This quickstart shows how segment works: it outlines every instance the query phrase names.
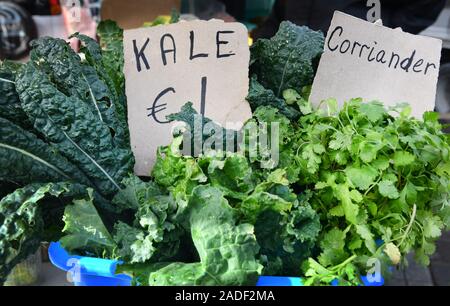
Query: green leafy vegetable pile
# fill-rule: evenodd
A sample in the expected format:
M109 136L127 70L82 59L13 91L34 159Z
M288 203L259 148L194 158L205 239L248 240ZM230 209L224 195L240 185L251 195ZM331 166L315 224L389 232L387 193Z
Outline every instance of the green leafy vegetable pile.
M252 168L244 154L213 151L195 158L180 154L182 137L176 137L171 146L159 150L152 181L146 182L132 174L134 160L129 146L124 85L121 31L113 22L103 22L99 27L100 44L81 34L72 35L82 42L80 54L74 53L62 39L43 38L33 42L30 62L24 65L2 64L2 90L7 98L2 104L0 151L3 163L0 179L11 193L1 200L0 281L4 281L12 267L36 250L42 240L59 240L68 251L86 255L120 259L128 263L120 268L135 276L136 284L160 284L232 285L253 284L262 272L270 274L297 274L300 263L310 255L320 230L319 217L309 206L307 195L297 196L290 187L284 169L275 170L268 175ZM191 122L197 118L208 122L187 105L182 112L169 118Z
M314 193L310 203L321 216L323 227L319 244L321 251L317 261L327 269L348 261L342 268L347 269L350 264L356 265L361 273L366 274L363 268L369 258L377 258L388 265L398 264L402 256L413 250L419 263L429 264L429 256L435 252L435 241L449 225L450 209L449 201L450 149L448 135L444 135L436 113L425 113L422 121L409 117L410 106L400 106L386 110L380 102L363 103L359 100L352 100L345 104L341 111L337 111L336 101L329 100L327 114L313 113L301 118L295 146L297 153L292 160L300 170L299 183L311 187ZM312 282L329 281L327 277L323 278L317 264L311 261L307 267L306 275L312 277ZM347 281L352 281L352 277L348 274Z
M184 285L188 284L219 285L231 284L238 285L255 283L257 277L264 269L266 274L296 274L302 261L310 255L320 229L319 218L306 201L305 196L298 198L289 187L284 170L276 170L264 179L253 171L244 155L237 153L223 153L212 151L207 155L196 158L180 155L182 136L175 138L171 146L160 149L153 171L154 182L144 182L133 176L122 182L128 187L117 194L112 202L135 213L135 220L131 225L119 221L109 234L91 202L90 208L68 206L64 217L66 225L64 230L67 235L61 241L65 248L71 251L86 251L104 256L119 257L129 264L120 269L133 275L138 283L156 285ZM96 235L91 234L94 227Z
M87 187L95 191L96 207L111 218L117 213L117 209L109 203L113 196L123 188L121 182L133 170L134 158L130 148L126 118L126 105L122 69L123 63L115 54L122 54L121 31L115 24L105 23L99 26L104 50L91 38L81 35L76 35L83 43L83 57L73 51L63 39L43 38L33 42L29 63L22 65L3 63L0 69L0 126L0 179L3 190L14 191L0 201L0 282L4 281L10 269L28 255L34 253L43 239L51 232L53 239L60 239L64 207L73 200L87 197ZM109 66L113 61L116 66Z
M361 283L360 275L367 275L372 259L380 262L383 276L389 275L389 267L404 262L406 253L414 251L417 261L425 265L429 264L429 256L435 252L435 242L450 225L450 155L449 136L444 134L438 120L438 114L430 112L424 114L422 121L409 117L411 109L407 104L387 109L379 102L362 103L360 99L351 100L339 111L335 100L326 101L326 109L313 110L302 95L291 89L283 93L286 102L293 101L303 115L298 121L290 121L271 106L261 106L254 113L253 121L278 123L280 128L280 160L277 168L286 169L292 187L296 190L310 190L309 203L320 216L322 228L314 255L301 265L306 278L305 285L329 284L332 280L339 280L340 284L356 285ZM264 153L257 161L264 160Z
M449 135L444 135L436 113L426 113L421 121L411 118L409 106L405 105L387 109L379 102L362 103L360 99L350 100L339 112L336 100L325 101L327 111L312 108L308 101L310 87L318 58L322 52L323 38L320 33L285 22L280 26L280 30L271 40L260 40L252 48L251 70L253 74L248 99L254 111L251 123L278 123L280 136L279 144L280 150L277 168L285 170L292 188L299 192L306 190L310 192L309 203L320 216L322 229L313 256L302 264L302 271L306 278L305 285L327 284L336 279L341 284L361 284L360 275L365 275L369 268L368 263L374 259L381 263L383 275L388 276L388 267L405 261L404 255L414 250L418 262L429 265L429 256L435 252L435 242L443 230L450 228ZM251 158L253 168L260 162L270 163L270 154L261 147L258 158Z

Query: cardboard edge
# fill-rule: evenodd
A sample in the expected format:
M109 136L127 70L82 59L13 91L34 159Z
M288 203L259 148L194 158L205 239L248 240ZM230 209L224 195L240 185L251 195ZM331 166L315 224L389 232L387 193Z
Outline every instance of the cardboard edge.
M340 11L336 10L333 15L332 21L330 23L330 27L333 22L333 20L339 16L344 16L353 20L359 23L367 23L370 25L383 28L389 30L393 31L397 31L401 30L401 32L411 37L420 37L426 39L430 41L440 41L441 47L442 45L442 40L437 38L421 35L417 35L406 32L405 32L400 28L391 28L381 24L372 23L366 20L350 15ZM328 39L328 34L327 37Z

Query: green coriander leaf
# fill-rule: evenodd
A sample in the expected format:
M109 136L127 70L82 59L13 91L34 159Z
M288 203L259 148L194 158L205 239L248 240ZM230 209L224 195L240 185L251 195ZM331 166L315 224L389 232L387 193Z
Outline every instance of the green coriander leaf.
M350 196L352 200L358 203L361 203L363 201L363 197L361 193L357 190L351 190L350 192Z
M356 250L360 248L361 248L363 240L358 237L354 237L349 243L348 246L350 250Z
M344 250L346 234L342 231L336 228L326 232L320 244L322 251L318 259L321 264L325 266L334 265L340 262L344 259L346 255Z
M360 151L360 157L363 162L369 163L376 159L378 151L379 151L379 146L369 143L365 142L363 142Z
M287 89L283 91L283 97L287 104L290 105L296 103L297 101L298 100L302 98L298 92L292 89Z
M346 215L345 214L342 206L336 206L334 207L329 210L329 214L332 216L338 217L342 217Z
M352 184L357 188L361 190L367 190L374 182L377 176L377 171L373 168L369 166L364 166L360 167L350 166L345 171L346 174Z
M388 158L384 156L380 156L370 164L376 169L380 170L384 171L384 170L388 169L390 163Z
M387 113L382 103L375 101L367 103L365 103L361 104L360 109L360 110L371 122L375 123L382 119Z
M404 151L396 151L393 158L394 162L394 164L396 167L400 167L409 165L415 161L415 156L412 154L408 152Z
M329 148L330 148L334 150L346 149L350 147L352 142L352 134L346 133L340 132L342 131L338 131L331 137L334 139L329 142Z
M423 235L428 238L437 238L441 236L444 225L442 221L439 216L434 216L431 212L427 211L418 211L417 216L418 220L420 220L423 226Z
M364 241L367 248L372 254L376 252L376 245L374 240L373 235L367 225L356 225L356 231L361 237Z
M352 200L352 197L350 193L348 184L339 184L334 188L336 197L340 200L345 214L346 220L355 225L357 222L357 218L359 210L359 209L358 205L354 204Z
M388 198L392 199L396 199L400 196L398 191L393 182L388 180L384 180L379 183L378 184L378 188L381 195Z

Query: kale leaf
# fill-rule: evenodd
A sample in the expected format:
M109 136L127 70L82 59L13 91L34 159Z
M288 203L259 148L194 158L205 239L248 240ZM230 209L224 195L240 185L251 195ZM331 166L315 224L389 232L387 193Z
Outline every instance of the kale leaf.
M18 189L4 198L0 202L0 283L4 282L9 273L15 265L28 257L31 254L36 252L47 233L62 217L62 212L55 217L50 211L55 208L51 203L50 199L58 198L57 207L62 207L74 199L82 199L88 196L86 188L80 185L67 183L50 183L44 185L34 184ZM46 215L53 215L54 219L50 220L46 219ZM62 227L55 231L61 233Z

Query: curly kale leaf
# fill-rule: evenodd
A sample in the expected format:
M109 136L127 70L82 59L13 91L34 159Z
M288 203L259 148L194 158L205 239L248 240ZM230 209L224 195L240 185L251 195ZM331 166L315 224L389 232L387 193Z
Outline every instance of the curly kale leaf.
M172 197L164 192L153 182L143 182L137 177L131 176L122 182L127 187L121 191L114 197L113 202L120 209L125 209L135 212L135 221L130 225L117 219L111 231L104 225L101 215L94 206L93 198L76 201L65 209L64 218L65 226L63 231L67 234L61 240L62 245L68 250L84 254L95 254L101 257L111 257L118 258L130 264L154 262L163 258L170 258L177 254L180 242L179 236L183 233L175 223L177 207Z
M103 222L94 205L94 200L92 190L88 190L89 197L84 199L74 200L72 205L68 205L65 209L63 219L65 225L62 231L66 235L60 239L62 246L69 252L81 250L86 253L93 254L101 256L106 254L110 256L112 255L116 245L109 232Z
M265 106L269 106L277 109L281 114L285 116L291 120L294 120L300 116L300 112L296 109L286 103L286 101L281 98L276 97L273 91L264 87L260 84L255 76L253 76L250 81L250 85L248 94L246 98L254 112L260 107Z
M237 224L237 219L235 213L218 189L208 186L198 186L194 190L188 204L190 229L193 241L201 261L194 263L172 263L150 274L149 279L149 285L247 285L254 284L258 275L261 271L262 267L255 258L259 248L253 232L253 226L249 224Z
M289 187L285 171L277 170L269 175L267 181L257 186L254 192L240 204L240 210L245 219L255 225L255 232L258 243L261 248L260 254L265 268L264 273L270 275L296 275L303 261L311 255L320 231L320 224L319 217L310 206L308 202L311 196L309 193L302 195L299 200Z
M155 165L153 174L157 182L169 188L176 198L183 215L189 215L189 205L183 206L185 201L191 203L194 191L200 186L206 184L220 191L229 204L237 210L240 222L255 224L255 231L257 242L262 247L258 254L265 266L265 273L288 275L296 275L302 262L311 254L320 229L319 217L310 207L306 198L299 201L289 186L290 182L284 169L263 172L252 168L251 164L245 156L239 153L211 152L196 159L180 155L178 149L181 138L177 138L169 147L163 148Z
M120 192L118 192L115 196L112 201L119 209L126 210L128 209L137 212L141 207L145 203L151 199L157 196L165 194L162 188L156 184L152 182L146 182L142 181L138 176L131 175L124 179L121 184L125 186Z
M183 137L180 136L175 138L170 146L164 147L160 147L157 152L157 159L152 171L152 177L154 177L156 183L168 189L176 199L186 199L191 193L194 187L201 183L205 183L207 181L207 177L194 158L187 156L182 156L180 150L181 143L183 142Z
M202 163L208 161L208 166L207 171L209 180L211 185L219 189L224 193L226 197L243 200L255 187L256 183L254 175L250 165L247 160L246 157L240 154L234 154L230 153L222 159L216 157L209 160L206 156L198 162Z
M118 246L116 251L117 255L127 262L132 263L142 263L150 260L155 261L154 256L164 256L169 257L177 252L179 243L175 236L180 232L179 227L176 221L176 213L178 208L172 196L163 191L153 182L143 182L137 177L132 176L122 182L128 187L117 195L113 200L118 206L120 202L128 202L125 206L135 210L135 220L132 226L122 222L116 222L114 238Z
M266 166L257 170L255 174L263 180L274 168L285 169L289 182L297 182L300 169L297 167L292 167L292 158L296 153L293 147L294 141L298 136L296 124L280 113L276 108L268 106L261 106L254 111L252 119L248 121L244 127L244 131L248 130L253 126L258 125L267 125L267 134L272 136L272 129L276 127L278 136L273 139L268 136L268 145L258 142L258 135L253 135L249 133L247 138L249 142L257 143L259 146L247 146L246 154L252 164L259 163ZM273 164L273 148L278 148L279 155L277 164Z
M52 211L56 208L54 204L51 200L57 198L57 208L63 208L69 202L74 199L81 199L89 196L84 186L67 183L50 183L46 185L33 184L17 190L0 201L0 283L4 282L12 268L30 255L35 253L49 230L53 230L54 225L59 229L55 230L60 233L61 229L58 222L62 217L62 210L57 217ZM49 215L55 216L53 218L45 218Z

